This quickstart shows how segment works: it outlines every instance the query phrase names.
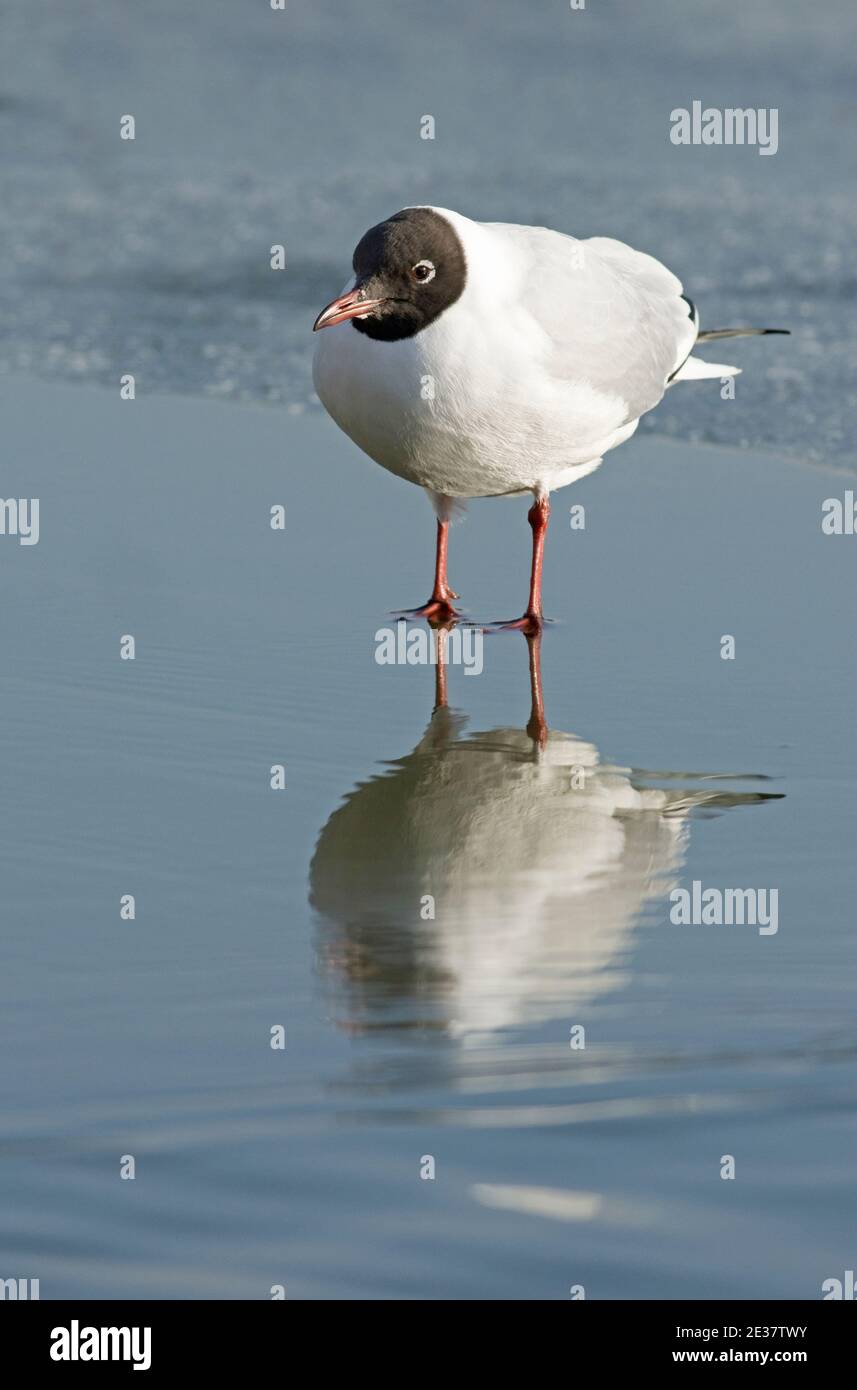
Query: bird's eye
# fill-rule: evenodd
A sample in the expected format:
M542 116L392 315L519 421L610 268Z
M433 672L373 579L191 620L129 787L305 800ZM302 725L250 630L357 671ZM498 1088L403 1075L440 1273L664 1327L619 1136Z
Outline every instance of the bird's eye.
M415 279L422 284L426 284L434 278L436 273L436 269L433 263L429 260L422 260L412 267L412 273Z

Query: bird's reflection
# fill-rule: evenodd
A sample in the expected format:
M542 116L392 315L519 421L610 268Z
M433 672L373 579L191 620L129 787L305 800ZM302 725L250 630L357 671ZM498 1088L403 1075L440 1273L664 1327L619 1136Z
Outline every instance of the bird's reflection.
M620 987L628 964L633 928L649 901L666 895L682 862L691 812L766 801L768 794L681 787L682 774L656 774L671 790L646 785L646 775L603 764L594 745L571 733L548 729L543 709L539 636L528 637L531 710L526 728L509 727L467 734L465 717L447 707L445 631L440 628L434 712L415 750L351 792L320 833L311 867L311 901L319 917L319 955L323 971L336 987L338 1021L355 1032L376 1028L434 1028L464 1040L482 1040L503 1028L560 1017L579 1019L582 1007Z

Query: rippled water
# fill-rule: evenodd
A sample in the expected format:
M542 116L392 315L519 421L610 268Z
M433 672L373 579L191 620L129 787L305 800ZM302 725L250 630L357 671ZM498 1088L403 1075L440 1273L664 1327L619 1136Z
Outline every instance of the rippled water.
M485 638L481 675L448 665L446 698L432 667L377 665L374 640L392 608L423 599L431 567L432 517L419 492L382 474L321 418L212 402L119 400L116 393L20 380L3 385L7 495L41 496L39 545L0 544L0 765L1 1245L5 1276L40 1277L42 1296L268 1297L272 1284L309 1298L565 1298L576 1283L591 1297L818 1297L822 1280L854 1266L849 1211L857 1146L857 1043L854 1028L851 538L822 536L819 511L842 478L758 455L634 439L573 493L586 507L586 531L572 531L559 493L546 560L547 629L540 650L545 731L532 697L537 655L518 633ZM451 538L451 575L473 617L490 620L520 609L529 546L522 502L479 502ZM671 925L669 891L698 881L717 888L758 886L779 891L779 930ZM721 634L736 635L736 661L720 660ZM120 921L120 896L135 894L136 920ZM136 660L119 660L121 635L136 636ZM267 524L275 503L286 505L285 532ZM271 765L284 764L286 789L270 790ZM119 1179L122 1155L136 1158L134 1182ZM736 1180L719 1178L724 1154L735 1156Z
M746 368L728 409L713 386L674 391L642 428L679 437L758 445L852 469L857 332L852 248L857 234L855 104L851 55L857 41L857 11L850 0L758 0L688 8L685 0L594 0L584 10L503 0L463 5L457 0L290 1L282 13L244 0L149 0L145 6L113 0L47 6L7 0L0 120L6 159L0 226L6 250L0 298L0 369L110 384L132 371L143 390L273 402L314 411L306 333L317 312L346 279L352 247L365 229L404 204L426 202L453 207L477 219L549 224L580 236L614 235L660 257L683 278L707 328L745 322L790 327L793 338L731 344L726 358ZM719 107L777 107L780 148L772 158L747 147L676 147L669 142L670 112L698 100ZM137 121L135 142L119 140L119 117L130 112ZM273 244L286 246L286 271L268 268ZM435 116L436 139L419 139L421 116Z

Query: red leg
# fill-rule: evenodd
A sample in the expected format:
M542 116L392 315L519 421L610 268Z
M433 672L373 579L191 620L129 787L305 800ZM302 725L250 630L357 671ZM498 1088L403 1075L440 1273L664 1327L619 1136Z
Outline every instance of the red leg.
M438 519L435 577L432 594L428 602L421 607L413 610L408 610L406 615L416 618L421 617L440 622L449 621L460 616L459 612L453 608L450 600L459 597L448 585L447 570L448 538L449 522Z
M526 616L541 622L543 616L541 591L544 545L550 517L550 504L548 495L537 499L527 515L533 534L533 548L529 602Z
M532 531L532 559L529 598L527 609L523 617L514 621L496 625L495 630L520 630L530 635L535 635L541 632L543 624L542 599L541 591L544 545L550 514L549 496L545 495L536 499L528 514L528 518Z
M541 748L546 745L549 733L545 717L541 673L541 631L525 634L528 647L531 696L531 707L530 718L527 725L527 733Z

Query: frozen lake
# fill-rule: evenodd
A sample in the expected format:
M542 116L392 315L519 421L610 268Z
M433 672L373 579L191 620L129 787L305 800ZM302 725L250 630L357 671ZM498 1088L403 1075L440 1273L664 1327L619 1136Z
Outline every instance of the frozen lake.
M122 371L134 372L143 390L267 401L312 409L307 331L319 310L347 279L352 248L364 230L400 207L421 202L451 207L479 220L543 223L578 236L612 235L657 256L683 279L708 328L744 323L791 327L794 337L728 345L727 360L747 368L726 408L715 389L694 387L672 393L641 429L679 437L757 446L854 468L851 420L857 400L857 320L852 249L857 238L857 116L851 55L857 45L857 10L851 0L760 0L709 7L680 0L593 0L580 12L562 0L546 5L403 0L289 0L283 13L237 0L150 0L143 6L112 0L40 8L37 34L27 0L7 0L5 19L7 61L0 89L0 120L6 156L0 228L7 249L0 298L0 369L113 384ZM698 101L715 106L778 109L778 151L764 158L756 147L679 147L670 142L670 112ZM270 246L285 246L286 270L270 270ZM136 139L119 140L123 114L135 116ZM419 138L426 113L436 121L433 141Z

